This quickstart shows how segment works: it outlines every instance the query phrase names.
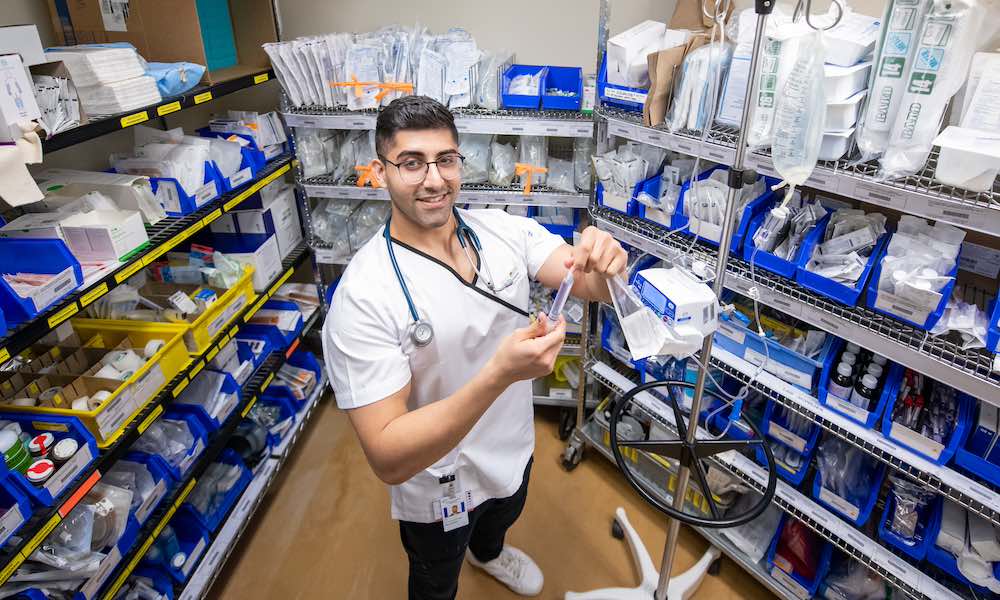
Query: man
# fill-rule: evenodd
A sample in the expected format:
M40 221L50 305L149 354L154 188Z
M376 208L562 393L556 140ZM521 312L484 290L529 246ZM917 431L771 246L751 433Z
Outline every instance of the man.
M388 224L354 255L336 291L323 333L325 361L339 406L346 410L375 475L390 485L392 517L399 521L402 543L409 557L409 598L423 600L454 599L463 558L483 569L521 595L537 595L542 588L543 574L525 553L504 543L504 535L520 514L526 498L534 441L531 379L550 374L564 339L565 323L561 316L554 324L542 314L531 324L526 311L529 301L529 276L549 287L557 287L569 268L576 269L573 295L588 300L609 300L606 278L623 271L628 256L614 238L590 226L574 248L533 220L494 210L456 210L462 163L453 115L441 104L424 96L395 99L377 118L374 176L389 192L393 208Z

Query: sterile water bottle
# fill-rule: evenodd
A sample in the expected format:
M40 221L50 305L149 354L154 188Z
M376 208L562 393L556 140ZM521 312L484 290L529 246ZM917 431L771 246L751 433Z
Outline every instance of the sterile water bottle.
M854 382L852 365L842 361L838 366L835 374L831 377L828 388L828 393L848 402L852 394Z

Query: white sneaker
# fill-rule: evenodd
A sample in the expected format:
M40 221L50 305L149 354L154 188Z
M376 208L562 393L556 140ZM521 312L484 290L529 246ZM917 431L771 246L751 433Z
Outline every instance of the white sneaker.
M491 561L484 563L477 560L471 552L467 552L467 559L472 565L482 569L516 593L523 596L537 596L543 588L544 578L542 572L533 560L522 551L509 545L505 545L499 556Z

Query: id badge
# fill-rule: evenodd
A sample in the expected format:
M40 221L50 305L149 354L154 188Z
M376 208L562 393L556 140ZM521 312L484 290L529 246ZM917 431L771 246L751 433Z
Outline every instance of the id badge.
M441 487L441 498L435 503L442 521L444 531L448 532L469 525L468 511L472 508L471 492L461 490L455 475L449 475L440 478L439 483Z

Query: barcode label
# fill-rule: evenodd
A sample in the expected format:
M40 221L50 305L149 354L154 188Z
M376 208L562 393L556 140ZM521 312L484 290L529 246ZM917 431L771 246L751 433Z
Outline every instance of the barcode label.
M783 427L772 422L769 423L768 434L801 453L805 450L806 440L794 434Z
M820 488L819 498L834 509L842 514L847 516L853 521L858 519L860 509L843 498L837 495L824 486Z

